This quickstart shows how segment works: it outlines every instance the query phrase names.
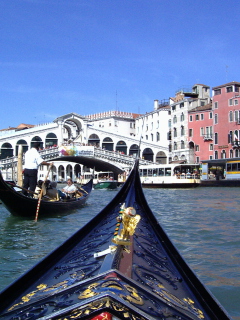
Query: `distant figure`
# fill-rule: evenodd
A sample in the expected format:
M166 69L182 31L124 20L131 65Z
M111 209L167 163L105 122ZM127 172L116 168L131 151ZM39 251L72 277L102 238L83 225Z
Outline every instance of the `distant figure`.
M57 182L54 181L50 182L49 180L49 184L47 186L46 192L46 196L51 200L53 200L58 201L59 199L59 195L58 191L56 187L57 187Z
M67 182L67 186L65 186L62 190L61 189L62 193L66 196L64 197L69 196L71 195L71 196L75 195L78 190L76 186L73 183L72 179L70 178L68 178ZM60 192L60 197L63 197L61 193Z
M23 187L25 189L23 192L24 195L27 195L32 197L32 194L30 194L26 191L28 189L33 192L34 192L37 184L38 168L41 165L50 165L51 163L44 161L40 154L39 155L38 151L40 147L40 142L35 142L32 148L28 150L25 154L24 176L24 180Z

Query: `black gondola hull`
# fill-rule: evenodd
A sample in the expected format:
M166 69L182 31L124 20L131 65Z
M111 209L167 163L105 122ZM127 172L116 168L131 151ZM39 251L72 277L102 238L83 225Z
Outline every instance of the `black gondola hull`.
M20 216L25 217L35 217L38 203L38 199L31 198L24 195L20 192L15 191L13 187L4 181L2 176L0 172L0 199L4 205L12 215ZM87 184L81 187L83 196L79 198L75 198L64 201L50 201L42 199L40 203L38 215L39 217L65 213L75 209L79 208L85 204L92 190L93 185L93 181L91 179Z
M0 319L78 319L91 319L100 313L105 312L116 316L120 319L175 319L188 320L192 319L219 320L230 319L223 309L188 266L157 221L149 207L144 196L138 173L137 161L135 166L126 182L112 201L85 226L28 272L3 291L0 295ZM141 216L134 233L131 237L128 245L119 244L115 245L113 241L116 230L116 220L124 202L127 207L135 207L137 215Z

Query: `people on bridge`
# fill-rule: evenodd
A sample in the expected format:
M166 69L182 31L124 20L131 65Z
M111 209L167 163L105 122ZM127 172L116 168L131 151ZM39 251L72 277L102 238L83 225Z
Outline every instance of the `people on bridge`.
M34 192L37 185L38 171L38 167L41 165L51 165L51 163L44 161L38 151L40 147L40 142L35 142L32 148L28 150L25 154L25 162L23 174L24 174L24 179L23 188L24 188L23 192L25 195L32 196L33 193L28 193L28 189L33 192Z

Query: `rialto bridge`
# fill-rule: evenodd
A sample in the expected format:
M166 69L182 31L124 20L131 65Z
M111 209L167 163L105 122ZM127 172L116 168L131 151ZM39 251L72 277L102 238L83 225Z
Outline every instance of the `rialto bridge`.
M75 179L84 171L83 167L98 167L96 162L101 161L101 171L113 171L117 174L130 167L133 160L138 154L143 163L152 162L166 163L168 154L168 149L152 143L141 142L139 149L139 139L126 133L125 134L108 131L103 128L95 128L88 119L77 114L72 113L57 118L51 123L39 125L21 130L8 130L0 131L0 164L3 174L5 171L5 178L10 179L13 174L13 169L16 163L20 146L24 154L32 145L36 141L40 141L43 157L47 159L58 159L54 163L54 179L59 180L66 180L67 175ZM94 146L94 150L95 165L89 159L85 159L68 158L63 159L59 158L59 147L64 145L87 146ZM45 168L40 168L43 177Z

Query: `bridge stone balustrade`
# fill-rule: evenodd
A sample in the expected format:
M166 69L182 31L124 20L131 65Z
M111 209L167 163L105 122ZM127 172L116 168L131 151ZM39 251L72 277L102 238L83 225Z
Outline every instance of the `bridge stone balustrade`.
M131 167L133 164L135 159L134 157L123 154L117 152L106 150L95 147L94 148L94 158L102 160L108 162L110 162L123 169L127 167ZM63 162L64 160L64 156L59 156L59 148L57 147L52 147L52 148L41 150L39 152L44 160L49 161L50 161L57 158L58 160L62 159ZM13 156L15 157L10 157L5 159L1 159L0 162L0 166L1 170L5 170L10 169L17 166L18 158L17 156ZM142 159L139 160L141 166L142 165L152 164L153 162ZM24 154L23 156L23 164L24 162Z

